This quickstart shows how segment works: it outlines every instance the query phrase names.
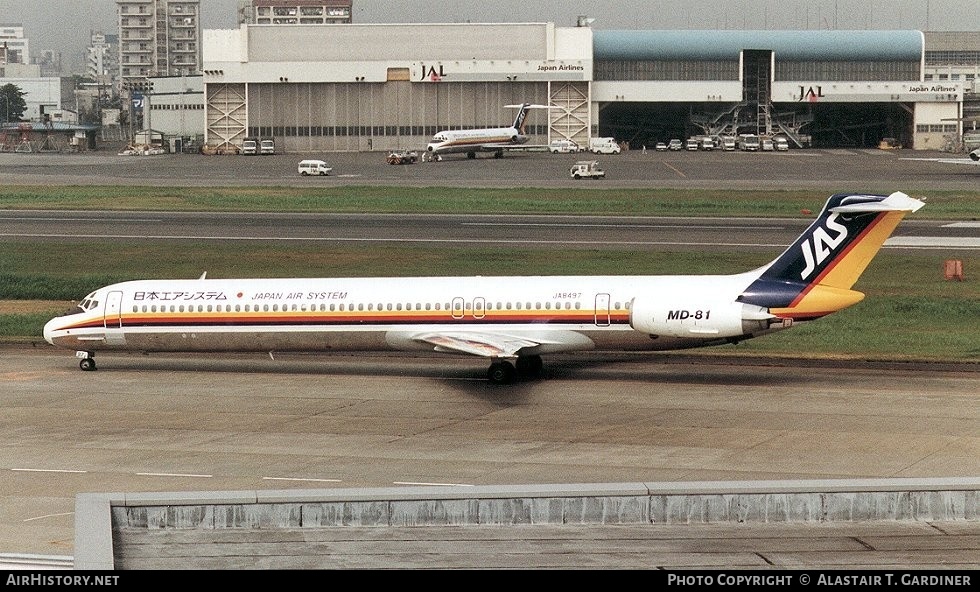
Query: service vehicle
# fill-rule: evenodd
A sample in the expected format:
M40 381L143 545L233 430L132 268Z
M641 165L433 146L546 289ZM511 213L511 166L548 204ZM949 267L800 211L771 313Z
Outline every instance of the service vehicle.
M684 146L680 139L671 139L668 145L668 149L672 151L678 151L683 150Z
M663 142L657 142L655 146L655 150L658 151L667 151L668 149L667 144Z
M789 146L788 139L782 136L778 136L773 138L774 147L776 151L789 151Z
M715 144L713 139L709 137L706 137L701 140L701 149L705 151L711 151L715 148Z
M721 138L721 146L724 151L736 151L736 143L735 138L728 136Z
M686 142L686 150L691 151L697 151L699 148L699 142L697 138L689 138Z
M418 161L418 153L414 151L406 151L393 151L389 153L386 159L387 163L392 165L413 164Z
M590 151L595 154L617 154L621 153L621 146L611 137L597 137L590 140Z
M262 138L260 141L260 155L273 155L276 153L275 142L274 138Z
M605 171L601 169L597 161L593 160L591 161L580 161L575 163L570 169L570 176L575 179L590 178L605 178Z
M761 141L761 149L764 151L774 151L774 143L772 139L768 138L763 138Z
M553 140L549 145L549 151L554 154L563 153L576 153L581 151L580 147L573 141L565 139L560 139L558 140Z
M258 140L255 138L245 138L242 145L241 152L242 155L254 155L258 154Z
M313 175L326 176L331 174L332 170L325 161L312 159L311 159L301 161L298 165L298 171L301 175L306 176Z

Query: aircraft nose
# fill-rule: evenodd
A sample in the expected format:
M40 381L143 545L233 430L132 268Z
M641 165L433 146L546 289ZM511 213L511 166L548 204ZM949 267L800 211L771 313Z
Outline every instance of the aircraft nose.
M44 326L43 331L43 336L46 341L50 344L54 345L53 338L53 334L55 329L57 318L48 321Z

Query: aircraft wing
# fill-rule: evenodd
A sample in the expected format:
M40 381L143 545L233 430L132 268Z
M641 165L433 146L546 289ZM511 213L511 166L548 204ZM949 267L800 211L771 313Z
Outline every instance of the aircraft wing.
M515 357L521 349L540 345L540 343L523 338L514 336L476 332L445 332L443 333L428 333L415 336L414 340L432 344L437 352L463 353L483 357Z
M500 142L498 143L485 143L479 145L479 150L484 151L496 151L504 149L512 149L516 148L524 142L517 143L513 142Z

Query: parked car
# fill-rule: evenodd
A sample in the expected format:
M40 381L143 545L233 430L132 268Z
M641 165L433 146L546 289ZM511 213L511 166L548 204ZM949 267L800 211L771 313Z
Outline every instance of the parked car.
M774 151L774 143L772 139L768 138L763 138L761 141L761 147L762 151Z
M575 179L590 178L604 178L605 174L605 171L601 169L597 161L580 161L575 163L570 169L570 176Z
M672 151L681 151L684 147L683 143L678 139L671 139L668 145L668 149Z
M553 140L549 146L549 151L554 154L563 153L576 153L581 151L577 143L573 141L565 139Z
M668 147L666 143L662 142L657 142L655 148L656 151L667 151Z
M329 167L325 161L309 159L311 160L302 160L298 165L298 172L304 176L314 175L327 176L332 172L332 167Z

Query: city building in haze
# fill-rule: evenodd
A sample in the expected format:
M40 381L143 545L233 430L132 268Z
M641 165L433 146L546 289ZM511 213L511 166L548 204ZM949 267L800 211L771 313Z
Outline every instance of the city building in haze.
M282 25L305 24L348 24L352 22L352 0L242 0L239 12L239 22L245 24L263 24Z
M124 82L154 76L167 76L197 74L200 70L201 58L200 0L116 0L118 11L119 41L119 67L120 79Z

